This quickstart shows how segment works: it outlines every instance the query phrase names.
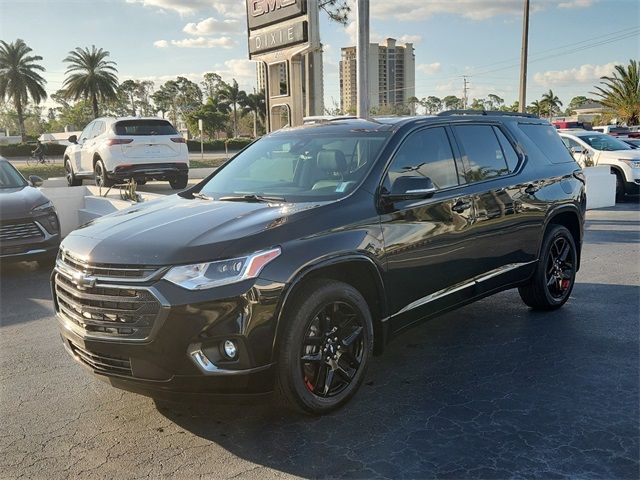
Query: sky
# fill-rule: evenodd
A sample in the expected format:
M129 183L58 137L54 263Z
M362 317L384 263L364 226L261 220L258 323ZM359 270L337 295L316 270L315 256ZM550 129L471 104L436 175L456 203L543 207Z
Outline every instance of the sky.
M255 64L248 60L245 6L243 0L0 0L0 39L9 42L21 37L43 60L48 93L62 88L65 66L62 60L73 48L95 45L109 51L117 66L120 80L131 78L153 80L158 85L181 74L198 83L205 72L218 72L228 81L235 77L243 88L251 92L255 87ZM414 42L416 57L416 97L462 95L464 74L469 82L469 98L481 98L493 93L503 97L508 105L517 99L523 0L371 0L371 39L376 42L388 37ZM610 74L616 64L627 64L630 59L640 59L640 0L531 0L529 84L526 92L529 103L551 88L566 105L576 95L588 95L601 76ZM339 104L339 66L340 48L354 44L355 24L351 21L347 27L333 23L323 14L321 18L321 40L324 46L324 68L325 106Z

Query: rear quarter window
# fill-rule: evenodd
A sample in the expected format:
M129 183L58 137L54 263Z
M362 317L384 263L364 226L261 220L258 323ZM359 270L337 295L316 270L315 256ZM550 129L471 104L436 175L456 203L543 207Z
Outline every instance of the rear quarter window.
M538 124L519 124L520 128L525 134L550 161L556 164L574 162L574 159L558 134L556 128L550 125Z
M178 133L170 122L163 120L127 120L125 121L120 121L115 124L115 131L116 135L141 136L166 135L177 135Z

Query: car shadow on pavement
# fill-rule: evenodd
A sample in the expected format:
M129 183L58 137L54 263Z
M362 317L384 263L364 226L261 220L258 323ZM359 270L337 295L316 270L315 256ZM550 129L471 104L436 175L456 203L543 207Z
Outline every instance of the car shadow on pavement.
M306 477L413 478L545 478L568 477L630 478L638 475L639 366L639 328L640 286L578 283L568 304L561 310L545 313L532 312L521 304L516 291L508 291L432 320L395 339L381 357L374 358L359 393L343 408L325 417L309 417L293 413L268 402L245 405L213 403L204 399L186 404L156 403L160 413L187 431L215 443L244 460L290 474Z
M52 261L40 263L36 262L28 262L4 263L0 264L0 327L36 320L54 315L51 305L52 297L49 279L54 265Z

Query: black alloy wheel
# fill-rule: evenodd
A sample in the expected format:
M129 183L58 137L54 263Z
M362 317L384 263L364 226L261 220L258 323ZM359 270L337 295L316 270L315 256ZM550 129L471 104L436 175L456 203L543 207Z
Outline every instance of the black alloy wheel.
M530 281L519 288L520 295L525 304L534 309L541 310L551 310L559 308L568 300L574 286L577 269L577 250L573 236L566 227L559 225L552 225L545 236L539 260L535 271Z
M94 166L95 182L96 186L108 188L113 186L114 182L108 178L103 162L99 159Z
M68 159L66 160L65 161L65 176L68 183L68 186L78 186L82 184L82 179L77 178L74 173L69 159Z
M286 308L288 313L283 320L280 334L276 391L285 404L305 413L318 414L327 413L345 404L356 392L364 379L369 359L373 351L373 325L369 307L360 292L351 285L333 280L319 279L309 281L300 289L295 292L295 296Z
M363 321L355 309L346 303L338 301L324 305L308 325L303 340L301 355L301 373L305 385L313 394L323 398L335 397L345 390L352 383L361 364L364 350L363 328Z

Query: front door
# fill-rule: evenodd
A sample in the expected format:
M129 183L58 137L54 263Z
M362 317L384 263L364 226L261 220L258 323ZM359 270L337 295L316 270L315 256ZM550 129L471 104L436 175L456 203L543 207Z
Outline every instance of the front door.
M97 120L93 122L93 127L88 132L87 139L83 142L81 150L81 165L84 172L93 172L93 162L97 139L96 138L104 129L104 121Z
M391 328L397 330L459 301L471 292L467 280L473 275L468 266L468 258L473 255L474 244L470 234L473 221L473 200L464 191L465 180L460 166L456 160L449 133L445 127L432 127L413 132L405 140L395 155L382 182L381 191L393 192L393 183L403 176L420 176L430 178L436 190L431 198L381 203L381 224L385 243L386 279L387 291L391 317Z

